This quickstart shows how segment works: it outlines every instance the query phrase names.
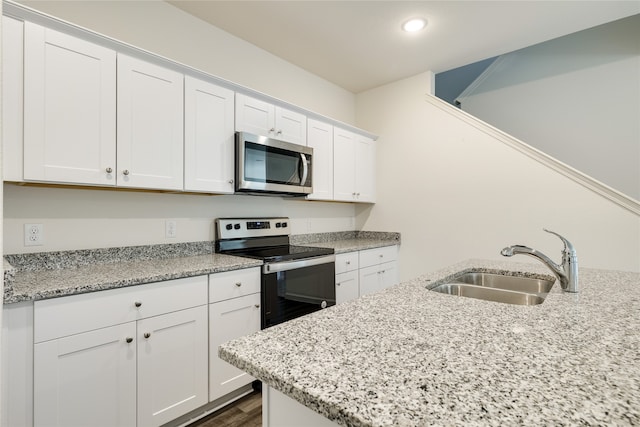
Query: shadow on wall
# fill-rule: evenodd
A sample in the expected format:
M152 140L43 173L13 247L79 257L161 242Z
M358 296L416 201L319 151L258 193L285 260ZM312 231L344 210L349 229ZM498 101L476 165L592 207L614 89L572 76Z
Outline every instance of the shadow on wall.
M640 15L636 15L503 55L495 60L491 59L436 75L436 96L487 122L635 200L640 200L640 123L637 119L640 115ZM482 71L475 80L468 82L471 71Z

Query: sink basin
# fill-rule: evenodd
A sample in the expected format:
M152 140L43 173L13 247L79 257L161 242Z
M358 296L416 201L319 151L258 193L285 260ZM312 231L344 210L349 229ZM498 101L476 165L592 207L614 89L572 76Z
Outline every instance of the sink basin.
M521 305L535 305L543 303L547 294L551 289L556 280L549 280L480 272L467 272L455 277L447 282L435 287L431 291L447 294L496 302Z
M432 291L446 294L497 302L521 305L536 305L544 302L544 297L538 294L534 294L480 286L460 283L446 283L431 289Z
M450 283L463 283L481 286L483 287L503 289L521 292L534 293L548 293L556 280L548 280L497 274L474 272L469 272L461 275L453 279Z

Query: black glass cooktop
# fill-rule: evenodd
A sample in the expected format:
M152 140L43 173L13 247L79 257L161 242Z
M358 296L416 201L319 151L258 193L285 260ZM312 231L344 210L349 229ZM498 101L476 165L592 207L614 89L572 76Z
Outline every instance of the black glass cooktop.
M261 259L266 262L270 262L308 258L319 256L334 254L334 250L331 248L324 248L289 245L284 245L280 246L263 247L222 252L232 255Z

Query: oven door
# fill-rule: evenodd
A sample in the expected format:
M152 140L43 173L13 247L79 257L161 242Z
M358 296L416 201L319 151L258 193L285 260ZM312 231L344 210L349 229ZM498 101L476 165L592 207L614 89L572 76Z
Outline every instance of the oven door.
M236 190L247 192L265 192L303 195L312 193L311 169L313 148L308 147L259 136L243 132L236 132Z
M272 326L335 304L335 255L326 256L290 261L265 264L263 267L261 296L262 302L262 329Z

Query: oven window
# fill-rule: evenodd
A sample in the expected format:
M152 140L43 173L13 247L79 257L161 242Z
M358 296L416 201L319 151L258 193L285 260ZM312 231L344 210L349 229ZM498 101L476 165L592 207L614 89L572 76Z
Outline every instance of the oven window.
M247 181L282 184L300 184L301 179L300 166L301 158L298 153L281 149L253 143L245 141L245 152L244 179Z
M263 275L262 282L263 315L262 324L263 329L321 309L324 302L328 306L335 305L335 267L333 262L332 263Z

